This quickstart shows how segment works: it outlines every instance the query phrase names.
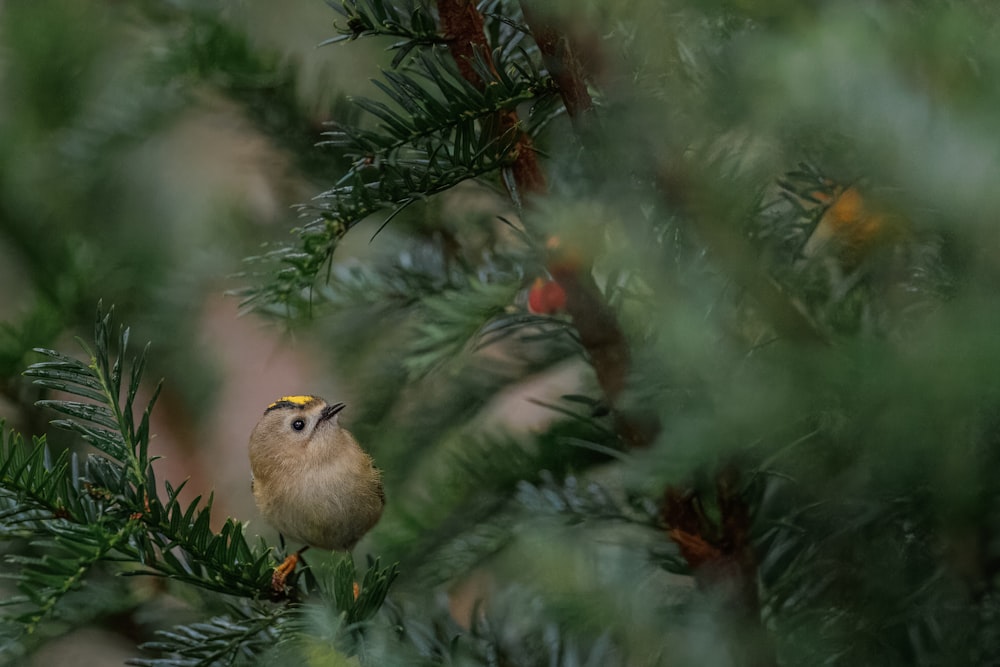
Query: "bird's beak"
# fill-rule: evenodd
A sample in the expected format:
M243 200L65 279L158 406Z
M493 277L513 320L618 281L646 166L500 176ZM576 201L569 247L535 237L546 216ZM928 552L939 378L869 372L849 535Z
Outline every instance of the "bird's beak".
M322 411L318 423L321 423L332 419L341 411L346 407L346 403L337 403L326 406Z

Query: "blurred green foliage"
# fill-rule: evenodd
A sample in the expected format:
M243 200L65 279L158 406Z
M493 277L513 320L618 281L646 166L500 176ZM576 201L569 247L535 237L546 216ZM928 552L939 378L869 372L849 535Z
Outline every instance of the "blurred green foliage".
M149 363L196 407L212 404L211 360L197 361L196 315L202 289L220 289L241 256L255 255L239 284L250 305L323 345L318 365L344 377L354 431L384 469L389 509L365 546L401 572L380 612L363 623L345 626L342 601L289 610L184 592L203 621L158 637L149 664L224 664L282 659L309 664L410 664L989 665L999 661L1000 486L994 473L1000 451L999 190L1000 6L988 1L837 2L641 0L544 3L581 52L595 109L583 118L568 119L517 1L480 2L495 67L476 61L483 87L465 80L433 32L434 2L363 0L333 3L326 32L340 55L373 43L390 49L366 71L376 82L349 106L338 89L305 101L297 61L267 50L230 16L179 3L142 3L131 8L95 1L3 4L0 40L0 253L8 258L0 304L0 390L26 410L39 391L19 378L34 346L49 346L89 322L95 301L114 302L140 338L156 342ZM240 221L248 211L227 203L209 213L161 203L162 173L151 171L145 141L175 124L206 91L225 96L237 115L293 156L300 185L316 193L280 238ZM554 237L590 261L601 295L628 340L628 387L621 396L607 396L572 318L527 312L526 291L552 267L545 242ZM738 471L737 497L746 505L755 609L734 611L725 573L699 570L663 509L672 493L698 502L704 548L729 549L727 471ZM515 135L496 135L496 113L516 109L540 156L550 192L538 201L510 197ZM616 419L626 413L659 425L648 447L630 449ZM535 383L573 368L571 388L546 392ZM233 210L236 224L210 224L219 210ZM320 584L332 563L317 555ZM139 622L144 638L163 624ZM527 415L541 404L549 419Z

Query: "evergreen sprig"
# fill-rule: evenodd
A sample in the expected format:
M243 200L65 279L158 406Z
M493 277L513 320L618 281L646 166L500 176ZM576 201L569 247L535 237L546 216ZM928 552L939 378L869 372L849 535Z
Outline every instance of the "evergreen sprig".
M464 182L500 172L506 166L518 142L520 127L504 128L501 115L530 101L538 109L525 129L530 133L550 119L556 91L551 80L523 49L513 52L498 50L488 59L478 52L470 64L480 80L478 85L463 78L452 60L426 48L408 60L405 68L398 61L374 83L386 96L389 102L360 97L352 101L377 125L373 128L357 125L338 125L324 142L352 161L335 185L301 208L302 214L317 216L296 230L299 241L248 260L270 268L264 284L243 290L244 304L264 308L280 305L293 315L309 305L316 281L330 261L337 244L356 224L374 214L387 211L379 230L412 204L451 189ZM348 15L366 25L398 25L400 12L389 3L369 2L362 8L353 3ZM426 44L426 40L415 40L407 49ZM366 28L357 34L376 34Z
M481 57L475 58L472 64L481 81L481 86L476 86L462 78L452 62L434 52L418 54L408 71L384 71L384 81L372 81L403 113L384 103L364 97L354 98L355 103L381 122L376 131L358 127L342 127L328 134L330 138L325 144L339 148L360 162L340 180L349 182L354 171L378 160L393 160L399 151L408 146L419 146L431 138L456 145L473 143L470 135L478 128L472 123L489 121L500 111L511 109L523 103L536 100L555 92L551 79L538 70L530 60L493 61L496 66L492 67Z
M572 523L597 520L635 522L651 525L655 523L652 519L652 513L640 515L617 499L605 488L594 481L584 482L570 474L560 481L556 480L550 472L542 471L539 483L521 482L517 488L517 501L535 515L553 515L562 516Z
M113 313L98 311L93 350L81 341L87 360L79 360L51 350L36 350L50 359L32 365L24 372L37 384L84 400L45 400L40 403L65 416L52 424L74 432L100 452L82 459L68 450L54 456L43 437L35 439L29 448L18 434L4 431L0 447L0 532L28 537L34 553L11 555L7 560L21 569L14 577L20 594L4 603L13 610L5 619L29 633L58 612L60 599L85 586L88 575L101 561L126 564L121 574L163 577L245 600L241 613L175 628L144 647L169 656L136 663L146 665L194 665L229 664L241 655L258 653L271 643L274 623L283 608L266 606L259 600L283 594L272 589L273 552L262 540L252 545L244 535L244 525L229 517L217 533L211 527L212 496L182 504L179 497L185 483L175 486L164 480L161 498L150 451L150 416L160 388L158 384L144 408L139 402L146 351L128 359L129 330L124 327L113 337ZM357 574L353 565L339 567L321 588L321 596L349 621L344 631L351 632L378 612L397 573L396 565L381 569L376 561L365 573L359 597L352 596ZM293 596L308 592L296 589Z
M55 611L60 598L83 585L88 572L100 561L124 561L140 566L128 574L147 573L184 581L206 589L247 597L259 597L268 591L273 555L263 542L252 547L243 536L243 525L229 518L217 534L210 527L211 499L203 504L200 497L185 506L177 499L181 488L165 483L166 499L159 498L150 450L150 414L159 391L159 385L136 420L146 351L126 362L129 329L122 327L116 339L112 337L112 313L98 313L94 350L83 344L88 359L84 362L51 350L36 350L50 359L30 366L24 373L44 388L55 389L86 401L47 400L40 403L66 416L52 423L75 433L99 451L81 463L78 456L67 451L53 456L44 438L36 438L29 449L18 435L7 434L0 450L0 495L15 501L0 517L8 530L14 527L25 532L41 555L10 557L21 569L15 580L22 595L11 602L25 608L14 617L30 631Z
M398 575L398 566L381 567L378 560L370 561L361 579L352 558L350 554L331 566L321 568L317 577L319 605L267 605L254 601L243 601L229 605L229 612L202 622L180 625L170 629L157 631L155 639L142 645L145 651L158 653L161 657L136 659L128 663L144 667L185 667L241 664L268 653L278 646L294 651L305 645L328 642L330 648L346 655L354 655L362 650L366 631L382 608L390 587Z
M86 462L81 476L79 457L66 451L53 458L44 438L35 438L29 448L18 433L5 432L0 450L0 497L5 501L0 520L4 534L28 536L42 552L41 556L10 555L7 561L20 566L20 572L14 576L20 594L7 599L3 604L14 610L5 620L19 624L25 633L31 633L54 612L60 599L83 584L84 578L98 562L109 558L113 552L125 548L135 524L126 517L118 516L116 521L109 503L110 493L85 479L100 480L101 485L110 478L94 458Z
M415 47L445 44L447 39L438 33L436 21L427 2L422 0L406 0L402 2L385 2L381 0L347 0L337 3L328 0L327 4L347 20L344 26L335 25L340 35L321 42L322 46L356 38L378 36L400 39L388 48L397 52L392 61L393 68L398 66Z
M461 355L466 349L470 340L476 340L479 333L487 323L503 313L512 302L519 285L515 283L492 284L471 279L464 288L451 290L424 299L422 304L425 315L417 325L414 337L404 363L411 374L419 376L444 363Z
M382 569L378 558L371 562L359 584L358 573L352 557L348 556L341 559L336 565L332 575L321 581L320 587L326 601L336 609L349 627L369 622L380 609L387 595L389 587L398 575L398 566L394 564Z
M129 660L129 664L145 667L186 667L234 664L261 654L273 645L278 636L280 625L289 612L287 607L234 607L229 614L212 618L207 621L178 626L170 630L157 631L155 640L143 644L142 649L158 653L165 657Z

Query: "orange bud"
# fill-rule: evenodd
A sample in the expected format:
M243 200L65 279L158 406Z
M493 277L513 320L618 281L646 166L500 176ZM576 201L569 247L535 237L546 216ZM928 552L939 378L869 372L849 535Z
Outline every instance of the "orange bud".
M803 252L806 256L816 255L831 242L842 262L848 265L855 265L876 245L892 236L895 227L884 212L874 210L854 185L835 191L833 201L829 205L804 247Z

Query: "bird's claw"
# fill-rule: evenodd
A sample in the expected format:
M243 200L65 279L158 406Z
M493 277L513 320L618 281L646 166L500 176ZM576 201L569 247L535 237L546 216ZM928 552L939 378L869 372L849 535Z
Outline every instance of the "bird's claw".
M300 559L299 553L297 552L288 555L281 564L275 567L272 577L271 583L273 592L277 595L281 595L285 593L286 589L287 579L294 571Z

